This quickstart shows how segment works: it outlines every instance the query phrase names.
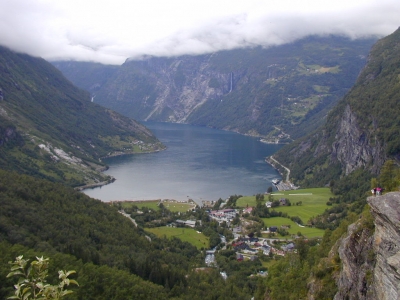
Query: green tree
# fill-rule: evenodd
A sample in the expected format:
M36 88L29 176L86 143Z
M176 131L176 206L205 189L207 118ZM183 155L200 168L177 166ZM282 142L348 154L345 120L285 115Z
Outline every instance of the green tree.
M397 189L398 188L398 184L396 181L396 168L395 163L393 160L390 160L386 161L381 170L380 177L380 184L381 182L383 188L387 191L393 191Z
M373 189L377 187L378 185L378 183L377 178L371 178L371 189Z
M49 258L38 257L29 264L29 260L25 260L22 255L16 258L14 262L9 262L11 265L11 271L7 276L7 278L14 276L19 276L18 284L14 285L15 289L15 295L8 298L9 299L24 299L22 300L39 299L43 300L52 299L60 299L65 296L73 292L64 288L73 284L79 285L76 281L68 278L68 276L75 273L75 271L58 271L60 282L58 285L52 285L48 284L46 279L48 275Z

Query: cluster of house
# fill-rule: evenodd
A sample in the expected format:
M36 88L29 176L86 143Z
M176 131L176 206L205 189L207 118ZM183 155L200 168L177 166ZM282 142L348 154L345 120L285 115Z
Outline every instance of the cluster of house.
M236 216L238 212L238 210L234 209L223 209L221 210L213 210L209 212L209 216L210 218L215 220L219 223L225 222L230 223Z
M262 251L264 255L269 255L271 248L267 243L266 240L261 239L254 237L243 237L238 239L232 243L232 246L237 253L238 259L240 258L240 255L247 254L252 255L256 254L260 251Z
M291 242L287 244L281 246L280 249L268 245L267 240L262 238L252 237L241 237L232 243L232 247L236 252L236 256L239 261L243 260L245 256L248 256L251 260L256 258L256 254L261 251L264 255L268 255L271 253L278 255L284 256L288 252L295 251L295 244Z

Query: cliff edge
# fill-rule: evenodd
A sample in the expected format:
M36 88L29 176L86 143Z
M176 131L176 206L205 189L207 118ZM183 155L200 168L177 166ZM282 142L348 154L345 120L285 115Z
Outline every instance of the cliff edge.
M342 265L340 273L336 279L338 291L334 299L400 299L400 192L391 192L382 196L370 197L367 200L370 206L374 226L367 226L368 222L361 219L357 222L349 226L347 235L341 240L338 250Z

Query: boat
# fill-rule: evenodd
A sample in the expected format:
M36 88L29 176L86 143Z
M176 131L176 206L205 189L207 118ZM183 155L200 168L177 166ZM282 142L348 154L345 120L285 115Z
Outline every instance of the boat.
M276 185L281 181L278 179L273 179L272 182L275 186Z

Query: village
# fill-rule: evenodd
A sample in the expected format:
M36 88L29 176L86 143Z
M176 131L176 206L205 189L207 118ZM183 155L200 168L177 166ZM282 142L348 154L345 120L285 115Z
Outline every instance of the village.
M246 234L246 231L244 227L239 225L231 227L234 239L224 246L230 245L236 252L236 257L239 262L245 259L253 260L257 258L257 254L260 254L271 257L274 255L284 256L287 252L296 251L294 243L289 239L281 239L277 238L278 226L271 226L262 231L263 234L267 234L271 237L269 238L256 237L253 232ZM253 207L249 207L244 210L228 208L229 209L213 210L209 210L209 217L220 224L224 222L229 226L232 224L233 219L240 215L245 215L251 213L254 208ZM272 202L268 201L264 204L270 209ZM286 199L283 198L279 200L281 204L285 205ZM242 216L242 222L246 223ZM275 244L279 244L281 246L275 246Z
M317 228L306 218L299 218L305 213L320 214L326 209L328 200L331 195L328 188L278 191L250 196L233 195L224 200L202 201L201 205L190 199L186 201L179 201L168 199L138 202L138 201L113 203L119 206L119 210L124 209L139 226L145 230L147 238L177 238L194 246L201 251L205 267L218 268L224 278L231 275L234 270L243 270L239 272L251 272L252 276L267 276L269 265L292 253L297 254L299 243L305 243L309 246L320 242L324 230Z

